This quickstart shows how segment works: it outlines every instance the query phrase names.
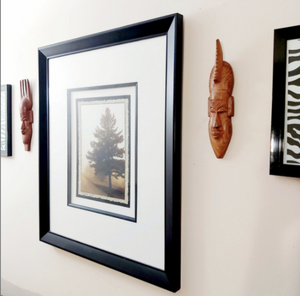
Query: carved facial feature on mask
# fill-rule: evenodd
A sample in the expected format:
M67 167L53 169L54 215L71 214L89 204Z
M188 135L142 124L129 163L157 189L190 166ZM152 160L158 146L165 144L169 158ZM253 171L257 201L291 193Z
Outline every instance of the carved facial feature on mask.
M225 154L232 136L232 129L231 118L234 114L234 99L231 95L233 87L233 73L230 65L222 60L222 49L219 40L217 40L217 54L216 63L212 70L210 77L210 96L208 100L208 116L210 117L209 122L209 136L212 147L217 158L223 158Z

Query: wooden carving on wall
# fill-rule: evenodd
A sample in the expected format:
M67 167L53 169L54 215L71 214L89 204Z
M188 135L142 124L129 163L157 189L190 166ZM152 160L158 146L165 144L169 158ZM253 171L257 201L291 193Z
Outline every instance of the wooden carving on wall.
M25 149L25 151L30 151L30 147L32 134L33 113L32 108L33 104L30 89L30 85L28 79L25 79L20 81L20 91L21 95L20 108L20 118L22 122L21 127L22 138Z
M216 42L216 61L210 75L209 88L210 96L208 100L209 131L210 142L217 158L223 158L225 154L232 136L232 128L231 117L234 116L234 99L231 95L233 90L234 80L233 72L230 64L223 60L223 54L221 45L218 39Z

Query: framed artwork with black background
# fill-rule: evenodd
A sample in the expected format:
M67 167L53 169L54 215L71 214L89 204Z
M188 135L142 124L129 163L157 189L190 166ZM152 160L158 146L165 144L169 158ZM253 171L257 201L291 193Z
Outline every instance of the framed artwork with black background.
M1 85L1 156L12 156L12 100L11 85Z
M181 185L181 126L182 38L183 18L179 13L39 48L38 52L39 64L39 174L40 216L40 240L44 242L173 292L180 290Z
M300 177L300 26L294 26L275 30L274 35L274 56L273 79L273 93L272 112L271 133L270 156L270 174L293 177Z

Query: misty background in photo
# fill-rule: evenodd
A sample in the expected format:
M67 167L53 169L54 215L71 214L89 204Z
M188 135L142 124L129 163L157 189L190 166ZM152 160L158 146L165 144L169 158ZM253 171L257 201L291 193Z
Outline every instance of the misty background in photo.
M97 198L109 197L117 199L125 199L125 141L126 137L125 132L126 128L125 103L118 100L83 100L78 104L79 130L79 172L81 178L79 178L81 193Z

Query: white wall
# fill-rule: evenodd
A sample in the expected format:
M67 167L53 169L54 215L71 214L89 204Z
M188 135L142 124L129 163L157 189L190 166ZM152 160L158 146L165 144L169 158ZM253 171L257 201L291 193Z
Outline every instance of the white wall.
M1 84L13 84L13 158L1 158L1 245L2 277L17 286L44 296L145 295L170 295L166 291L43 243L39 242L38 195L38 71L37 48L43 46L177 12L184 16L183 120L182 165L182 288L176 295L193 296L300 296L300 179L269 176L269 159L273 58L273 29L299 24L300 0L254 0L250 1L232 0L126 0L83 0L2 0L1 7ZM207 127L208 121L207 112L208 82L209 74L214 62L216 38L221 40L225 60L231 63L235 76L235 115L233 119L233 136L225 158L221 160L216 159L209 142ZM34 105L34 116L32 149L30 153L24 151L20 133L20 124L18 107L20 98L19 81L27 77L31 82Z

